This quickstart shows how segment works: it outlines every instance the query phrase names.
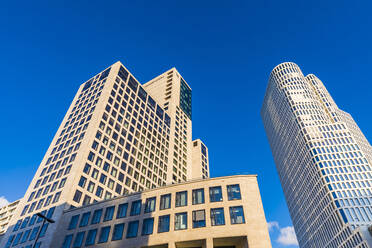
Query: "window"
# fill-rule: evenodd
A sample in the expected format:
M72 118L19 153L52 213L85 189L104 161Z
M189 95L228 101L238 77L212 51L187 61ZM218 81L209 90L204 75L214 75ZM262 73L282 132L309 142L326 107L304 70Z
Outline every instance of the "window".
M13 229L13 232L18 230L22 222L22 220L18 220L16 224Z
M92 229L91 231L90 229L87 235L86 241L85 242L85 246L94 245L95 243L96 236L97 232L97 229Z
M72 237L73 239L73 234L71 234L66 236L65 236L62 246L62 248L69 248L71 247Z
M39 235L39 237L41 237L45 236L45 234L49 225L49 223L44 223L46 224L42 225Z
M204 189L196 189L192 191L192 201L194 205L196 204L200 204L204 203Z
M144 219L143 222L142 231L142 235L149 235L153 233L153 230L154 218L146 218L148 219Z
M176 213L175 216L175 230L182 230L187 229L187 212L182 212L184 213Z
M99 223L101 219L102 213L103 212L102 209L97 209L99 210L95 210L93 214L92 221L91 219L91 224L95 224Z
M78 190L77 189L73 198L73 201L77 202L78 203L79 203L82 195L82 194L83 193Z
M236 185L229 185L227 186L228 200L237 200L241 199L241 197L240 188L238 184L234 184Z
M115 218L119 219L117 218L122 218L126 217L128 207L128 203L123 203L125 204L121 204L118 206L117 217Z
M81 232L77 233L77 234L74 241L73 246L73 248L80 248L82 245L85 234L85 231Z
M14 240L13 245L14 246L18 245L20 240L21 240L22 235L21 231L20 233L18 233Z
M144 212L147 213L155 211L156 197L154 197L146 199L145 208Z
M102 228L101 229L99 238L98 243L104 243L108 241L108 239L110 231L111 226L107 226Z
M117 240L121 240L123 235L124 227L124 223L120 223L122 224L116 224L114 227L113 233L112 235L112 239L113 241Z
M230 212L231 224L240 224L245 223L244 213L243 208L242 206L236 206L234 207L230 207Z
M205 227L206 226L205 215L205 210L196 210L198 211L193 211L192 214L193 224L193 228Z
M72 216L69 224L68 230L71 230L76 228L79 218L79 215L74 215L76 216Z
M131 221L130 223L129 221L128 229L126 237L129 238L136 237L138 232L138 229L139 221Z
M79 227L83 227L87 225L88 225L90 216L91 213L89 212L87 212L83 214L81 219L80 222Z
M169 209L171 206L171 194L165 194L167 195L162 195L160 201L160 210L167 209Z
M33 229L31 234L29 240L30 241L35 239L39 231L40 227L41 226L38 226Z
M219 202L223 200L222 195L222 190L221 186L218 186L214 187L210 187L209 190L210 198L210 202Z
M138 215L140 214L141 210L141 200L136 201L132 202L130 214L131 216Z
M170 215L166 215L162 216L159 216L158 227L158 233L167 232L169 231L170 221Z
M112 207L107 207L105 212L103 221L108 221L113 219L114 209L115 211L115 206L110 206Z
M223 208L212 208L211 211L211 222L212 226L225 225L224 210Z
M31 230L31 229L27 230L26 230L22 238L21 243L22 243L26 242L29 237Z
M177 192L176 195L176 207L186 206L187 204L187 191L182 191L184 192Z

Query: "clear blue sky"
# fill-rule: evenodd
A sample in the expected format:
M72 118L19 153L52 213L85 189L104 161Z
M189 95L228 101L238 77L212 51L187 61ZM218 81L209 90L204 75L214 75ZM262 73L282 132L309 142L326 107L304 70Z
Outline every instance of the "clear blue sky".
M233 174L247 173L258 174L258 178L267 221L278 221L280 228L292 225L288 212L259 113L271 69L281 62L292 61L298 64L305 74L314 73L323 81L339 106L352 114L368 139L372 137L371 92L370 72L372 67L371 3L360 1L262 1L173 1L31 1L3 1L0 10L0 25L1 119L0 126L1 130L0 195L12 201L22 197L55 132L80 84L119 59L142 83L175 66L193 89L193 137L202 139L209 148L211 173L212 177ZM277 241L280 229L274 228L271 234L273 247L286 247Z

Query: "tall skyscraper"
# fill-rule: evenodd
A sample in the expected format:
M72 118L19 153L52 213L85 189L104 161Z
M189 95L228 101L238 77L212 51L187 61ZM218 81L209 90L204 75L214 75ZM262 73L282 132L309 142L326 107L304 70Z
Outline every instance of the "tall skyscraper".
M42 220L37 218L36 213L41 212L58 221L67 206L76 207L127 194L192 179L193 175L192 154L191 111L191 89L175 68L170 70L142 86L135 78L121 63L117 62L81 85L34 176L10 223L11 227L2 240L1 247L8 243L14 246L21 244L26 247L35 240L38 231L43 240L42 247L49 247L50 240L58 225L35 226ZM28 226L34 226L35 228L24 231Z
M300 246L305 248L316 247L372 247L372 149L365 137L349 114L339 109L321 81L315 76L311 74L305 77L298 66L293 63L283 63L274 68L270 76L261 112L263 121L289 210Z

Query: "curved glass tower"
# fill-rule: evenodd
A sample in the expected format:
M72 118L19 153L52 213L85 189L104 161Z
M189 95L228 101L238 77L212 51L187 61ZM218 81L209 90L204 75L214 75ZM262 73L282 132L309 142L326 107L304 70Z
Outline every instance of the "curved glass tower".
M372 148L350 114L339 109L323 84L314 74L304 76L298 66L293 63L282 63L273 69L270 75L269 82L264 99L261 114L284 193L299 243L301 247L372 247Z

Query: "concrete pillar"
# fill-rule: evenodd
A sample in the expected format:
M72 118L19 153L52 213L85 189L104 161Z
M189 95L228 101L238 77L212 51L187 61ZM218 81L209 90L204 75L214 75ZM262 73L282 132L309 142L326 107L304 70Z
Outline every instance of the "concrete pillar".
M205 244L206 244L205 248L213 248L213 238L209 237L207 238L206 239Z
M174 242L169 242L168 244L168 248L176 248L176 246Z

